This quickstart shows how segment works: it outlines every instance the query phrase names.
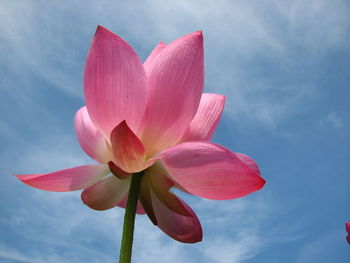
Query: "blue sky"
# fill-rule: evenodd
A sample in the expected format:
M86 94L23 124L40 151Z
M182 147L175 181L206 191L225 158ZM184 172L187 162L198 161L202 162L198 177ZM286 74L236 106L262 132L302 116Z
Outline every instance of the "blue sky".
M8 263L75 262L115 262L119 252L123 213L122 209L117 208L102 212L93 211L81 203L79 192L63 193L51 193L28 187L17 180L11 174L49 172L92 162L81 150L75 136L73 125L74 113L84 104L82 78L86 54L97 25L103 25L119 35L131 44L143 61L159 41L169 42L188 33L201 29L204 33L206 78L205 91L227 95L227 105L213 140L235 151L246 153L257 161L267 182L263 190L241 199L225 201L211 201L179 193L197 213L204 230L204 241L193 245L179 243L170 239L151 223L146 216L137 216L133 260L137 262L270 263L347 262L350 258L350 248L345 239L345 222L350 220L350 178L349 174L350 144L350 32L350 4L347 0L251 1L72 1L25 1L2 0L0 11L0 105L1 109L0 130L1 141L0 156L1 175L0 192L0 262Z

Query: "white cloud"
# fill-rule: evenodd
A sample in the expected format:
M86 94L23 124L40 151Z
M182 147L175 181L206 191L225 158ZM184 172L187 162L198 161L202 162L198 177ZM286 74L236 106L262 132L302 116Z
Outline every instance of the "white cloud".
M12 189L12 195L22 197L14 200L25 200L26 205L14 210L11 214L1 218L0 225L13 232L17 228L21 233L21 244L9 250L6 240L0 240L0 256L26 262L64 262L71 263L83 262L87 259L91 262L114 262L119 252L119 245L121 234L124 209L117 208L103 212L94 211L82 204L79 192L63 193L52 193L27 187L23 193L24 186L14 179L5 184ZM198 257L202 257L203 262L241 262L252 257L262 249L261 238L259 232L260 226L268 212L268 202L257 199L246 200L246 199L217 202L193 197L176 191L198 212L204 231L204 240L198 244L192 245L183 244L173 240L168 237L156 227L152 225L147 216L138 216L136 222L134 250L133 258L135 262L197 262ZM58 148L45 147L45 140L36 148L30 147L23 154L21 160L15 168L24 171L30 167L35 172L43 172L49 170L66 168L71 163L78 163L81 158L65 153L76 152L69 141L63 137L59 141ZM223 246L219 246L217 242L225 242L227 250ZM213 259L215 253L220 253L220 258ZM35 244L40 244L40 251ZM49 137L50 141L55 137Z
M47 2L23 2L5 1L2 5L0 20L0 29L7 52L3 53L15 71L19 64L49 82L52 86L70 94L82 98L82 73L85 55L96 24L102 24L123 36L130 42L139 45L135 47L144 59L154 45L161 40L169 42L191 31L203 29L206 37L206 60L207 74L206 83L208 90L229 95L235 104L228 105L228 111L237 114L242 119L254 121L272 127L295 114L295 104L300 104L309 98L303 91L305 83L277 83L273 81L278 74L287 74L298 69L288 66L300 60L320 58L328 50L348 47L349 5L344 0L332 1L328 0L298 1L289 2L272 0L263 2L255 1L190 1L179 1L156 1L142 2L132 5L119 1L98 1L84 2L85 8L81 8L81 2L47 4ZM276 75L265 78L255 74L251 67L261 58L283 68L283 72L276 72ZM277 89L282 100L269 100L269 93ZM6 53L11 53L11 57L7 57ZM291 94L292 103L288 102ZM19 71L18 76L23 77Z
M339 233L338 230L335 235L334 233L330 234L327 230L322 233L318 234L313 237L309 238L308 242L304 244L304 246L300 249L295 261L296 263L315 262L341 262L342 260L341 255L337 254L329 253L335 251L343 244L344 248L348 246L348 245L345 239L345 232L342 228L343 232ZM344 258L350 259L349 254L343 254L348 256Z
M81 204L77 193L69 194L40 192L38 191L28 206L17 213L20 220L11 217L0 223L10 229L14 227L21 229L21 239L26 242L26 249L15 248L9 249L5 243L0 245L0 256L20 260L24 262L75 262L83 262L85 258L89 258L89 262L114 262L119 252L119 243L121 232L123 213L123 209L116 209L104 212L93 212ZM253 257L261 251L262 243L257 231L256 226L243 228L237 227L237 231L228 230L232 225L232 218L228 217L220 222L218 229L223 233L219 238L216 231L210 231L211 226L206 219L202 220L205 238L202 242L195 245L182 244L170 239L156 227L151 224L146 216L138 216L136 222L135 238L133 258L135 262L174 262L196 262L199 257L204 260L200 262L240 262ZM244 217L249 217L256 212L255 206L249 203L249 208L230 209L230 213ZM212 204L208 207L202 207L204 213L212 212L217 213L214 209L218 205ZM106 244L108 249L95 248L90 247L95 243L99 246ZM38 250L30 244L39 244L42 249ZM58 250L65 253L57 254ZM192 206L196 209L196 205Z
M1 258L6 259L15 260L18 262L36 263L40 263L39 262L29 258L25 255L17 250L0 244L0 260Z
M344 126L344 122L339 113L335 112L330 112L323 118L325 119L320 120L319 123L320 126L330 126L337 129L341 128Z
M24 262L65 262L69 263L86 262L114 262L118 256L124 210L119 208L113 209L103 212L94 211L82 204L79 192L61 193L53 193L27 187L14 178L6 178L4 182L11 191L11 195L16 196L10 205L17 207L11 213L1 217L0 226L14 235L19 231L21 242L17 242L14 247L10 247L10 240L0 239L0 256L6 259L11 259ZM261 199L221 201L211 201L193 197L177 191L197 212L202 224L204 233L204 241L194 245L183 244L173 240L168 237L150 222L147 216L138 216L136 222L135 238L133 258L135 262L185 262L189 263L197 261L200 256L203 262L212 262L215 251L220 254L223 248L217 246L217 242L226 242L228 251L220 256L221 263L227 256L230 262L242 262L258 253L262 248L259 230L268 210L268 202ZM74 139L61 134L46 134L46 136L22 148L21 157L15 167L17 172L48 172L81 164L88 163L88 160L72 141ZM8 153L9 165L18 152L14 149ZM4 173L8 174L9 167L4 166ZM218 232L222 233L219 238Z
M319 92L314 86L298 83L287 83L275 82L275 77L257 73L261 68L251 68L260 59L267 60L284 74L295 69L295 60L312 59L329 49L341 49L348 46L346 34L349 23L346 1L296 1L288 3L284 1L224 1L182 1L142 1L134 5L120 1L96 1L84 2L85 9L79 1L72 2L69 6L63 1L48 5L46 1L3 1L0 11L1 57L7 66L21 81L21 89L14 89L10 81L0 87L17 99L17 105L25 105L27 109L34 109L49 118L54 115L39 106L36 99L41 93L27 83L28 73L41 77L50 84L48 89L55 88L82 99L82 73L85 55L96 24L103 24L133 43L143 58L159 40L170 41L189 32L200 29L204 29L206 50L206 84L208 91L229 95L227 111L236 121L243 120L273 127L302 110L301 104ZM16 201L20 197L29 203L6 218L3 214L0 224L11 229L21 229L21 238L32 251L10 248L6 240L1 240L0 257L26 262L82 262L88 258L91 262L114 262L118 254L123 209L117 209L105 212L94 212L82 205L78 193L49 193L33 189L21 193L18 185L9 179L4 179L7 187L12 188ZM204 241L191 247L169 239L149 222L146 216L137 218L134 258L139 262L196 262L197 257L203 257L203 262L243 262L256 256L271 240L261 235L262 226L273 204L270 200L257 199L217 202L188 198L188 202L198 213L204 229ZM38 140L27 142L16 136L26 147L12 150L3 161L4 172L11 169L15 159L17 172L46 172L86 163L90 160L79 150L74 137L57 132ZM341 127L341 119L335 114L330 113L326 121L337 127ZM2 133L9 137L14 130L9 124L1 122ZM39 243L41 249L33 249ZM62 255L57 250L65 250ZM281 239L285 238L275 233Z
M348 36L347 32L350 25L350 20L348 14L350 10L350 7L346 1L342 0L338 0L334 1L326 0L321 1L317 0L307 1L299 0L288 3L289 8L285 8L285 2L280 2L279 7L281 14L287 17L290 28L291 35L296 44L307 48L314 52L315 55L319 56L328 49L341 48L345 48L349 47Z
M253 83L249 80L244 83L238 83L234 86L239 86L244 88L231 90L233 100L228 102L227 110L235 121L255 121L259 124L272 128L276 127L282 122L298 113L302 112L307 109L308 103L318 96L318 91L314 87L302 85L298 86L280 86L272 84L268 82L264 83Z
M203 251L212 261L210 262L221 263L223 262L228 263L234 263L243 262L253 257L258 254L260 250L262 245L262 241L257 237L253 234L245 232L240 239L234 239L232 242L232 238L216 238L210 242L207 246Z

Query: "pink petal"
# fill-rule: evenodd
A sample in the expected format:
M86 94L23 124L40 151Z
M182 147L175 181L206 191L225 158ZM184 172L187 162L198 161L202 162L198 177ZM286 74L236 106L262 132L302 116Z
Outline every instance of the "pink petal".
M199 220L194 212L185 202L178 198L187 211L191 216L185 216L174 212L166 207L151 190L151 195L153 207L157 221L157 224L160 229L172 238L178 241L185 243L194 243L198 242L202 240L202 229Z
M128 192L124 197L117 205L118 206L122 208L126 208L127 203L128 199ZM145 212L140 201L138 201L136 212L138 214L145 214Z
M350 244L350 222L347 222L346 225L346 230L348 234L346 238L349 244Z
M80 144L82 148L85 152L88 155L92 158L101 163L106 163L111 160L112 160L109 151L106 146L106 143L104 137L97 129L91 120L87 111L87 107L83 107L77 111L75 116L74 123L75 128L77 137Z
M256 162L248 156L244 154L240 153L235 153L238 158L252 169L259 175L260 175L260 170Z
M152 190L153 192L156 196L162 203L165 206L172 211L180 215L187 216L191 216L186 208L181 201L176 195L169 191L159 191L159 189L152 187Z
M137 131L137 129L145 109L146 103L146 75L142 64L139 58L135 52L125 41L115 34L99 25L88 53L84 75L84 86L87 109L92 120L100 131L108 138L113 128L125 119L132 130Z
M129 177L130 177L131 174L126 172L116 165L111 161L107 163L109 164L108 165L110 170L113 175L120 179L125 179Z
M216 94L203 93L202 95L200 103L196 114L186 131L178 142L193 141L203 141L210 140L212 137L219 122L224 106L225 100L225 96Z
M111 175L99 181L93 185L87 188L82 192L81 197L84 203L93 209L98 210L104 210L109 209L117 205L124 197L128 193L131 180L131 176L127 179L122 179L124 180L119 179L113 175Z
M264 186L265 181L257 172L244 162L236 154L221 146L210 142L186 142L168 149L161 153L163 165L173 179L175 181L189 192L195 195L206 198L216 200L223 200L237 198L244 196L260 189Z
M19 179L26 184L31 186L37 188L48 191L61 192L71 191L83 189L93 184L109 173L108 165L85 165L46 174L38 174L18 175L14 175Z
M112 151L117 165L125 171L129 173L138 172L145 168L145 149L142 143L129 127L125 121L122 121L119 125L114 128L111 134L111 141Z
M153 192L155 195L163 204L165 206L172 211L180 215L191 216L188 211L179 198L168 190L175 184L164 175L165 169L160 165L156 164L145 170L143 174L142 179L139 198L143 207L149 218L153 222L154 226L158 224L157 221L152 200L151 192Z
M153 207L151 195L151 189L149 181L149 177L143 175L140 190L139 199L147 215L154 225L157 225L157 221Z
M155 62L157 58L161 51L165 48L166 44L164 42L160 42L154 49L148 57L144 63L144 68L147 76L150 75L151 72Z
M203 40L202 32L195 32L179 39L171 43L164 48L155 60L148 81L147 87L149 92L146 112L143 121L143 131L142 140L149 156L175 144L184 132L195 115L198 107L203 87L204 79Z
M163 204L169 209L181 215L190 216L187 211L186 207L182 203L178 197L169 190L176 184L167 177L167 173L162 166L157 163L144 171L142 180L142 184L146 184L150 186L152 191Z

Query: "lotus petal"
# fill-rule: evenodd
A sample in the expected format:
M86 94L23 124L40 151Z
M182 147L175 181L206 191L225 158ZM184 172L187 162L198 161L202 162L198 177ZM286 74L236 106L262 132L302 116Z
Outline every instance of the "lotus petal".
M126 120L131 129L137 134L137 131L146 106L146 75L142 64L138 56L135 52L125 41L115 34L99 25L88 53L84 75L84 87L87 109L92 120L98 129L109 139L111 131L122 121Z
M38 174L16 175L16 177L26 184L31 186L37 188L48 191L60 192L64 192L78 190L86 188L95 183L109 173L108 165L84 165L76 167L62 170L51 173L45 174Z
M172 179L192 194L202 197L215 200L223 200L237 198L247 195L262 188L265 183L264 179L260 177L256 170L251 168L252 167L240 159L236 154L221 146L210 142L187 142L177 145L166 150L161 153L161 160L165 168L168 172Z

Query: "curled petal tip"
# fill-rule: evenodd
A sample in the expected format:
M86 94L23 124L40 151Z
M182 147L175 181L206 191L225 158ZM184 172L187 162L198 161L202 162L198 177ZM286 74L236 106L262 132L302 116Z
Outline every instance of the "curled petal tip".
M203 42L203 31L201 30L200 30L190 33L184 37L188 37L196 40L200 42Z
M195 32L189 34L188 36L194 38L199 41L202 42L203 42L203 31L201 30L199 30Z
M100 25L98 25L95 32L95 36L100 33L104 31L108 31L106 28Z
M266 184L266 180L260 176L259 175L260 179L260 188L258 190L262 189L265 185Z
M96 29L96 33L99 32L104 32L102 31L107 32L112 32L110 31L106 28L100 25L98 25Z
M104 27L100 25L98 25L94 36L96 37L99 36L110 36L119 37L116 34Z
M123 39L121 39L118 35L106 28L100 25L98 25L94 36L95 38L97 37L101 37L101 39L114 39L125 42Z

